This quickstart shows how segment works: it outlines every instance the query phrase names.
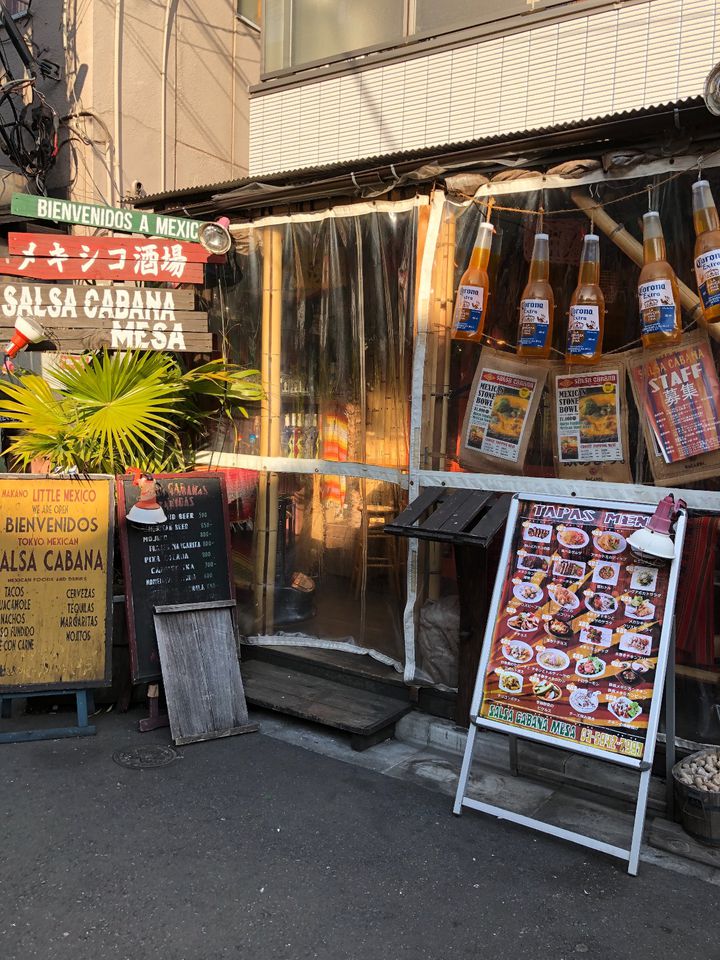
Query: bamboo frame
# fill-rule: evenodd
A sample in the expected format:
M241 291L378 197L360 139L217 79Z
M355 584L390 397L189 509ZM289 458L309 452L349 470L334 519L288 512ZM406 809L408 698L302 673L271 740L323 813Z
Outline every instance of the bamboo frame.
M269 456L280 456L281 414L281 330L282 308L282 228L272 226L268 231L270 260L269 320L268 393L268 434L267 443ZM267 545L265 567L265 600L264 619L266 632L271 633L274 627L275 587L278 533L278 500L279 474L274 472L268 476L267 507Z
M426 421L429 425L428 434L432 449L440 452L437 465L438 470L446 470L446 460L444 456L447 440L449 405L448 397L451 357L451 344L449 333L451 325L454 296L456 237L456 217L446 209L444 214L437 248L434 293L431 309L431 339L432 351L428 368L431 372L432 384L428 415ZM432 541L428 546L428 598L437 600L440 595L441 573L441 544ZM430 466L435 467L434 454L431 458ZM441 396L439 404L437 397L438 392ZM439 424L436 421L439 408Z
M280 372L282 286L282 229L275 227L264 227L263 232L263 249L261 369L261 380L264 388L260 416L260 454L264 457L279 457L281 412ZM256 514L255 537L254 594L256 629L261 633L272 632L274 616L274 591L276 567L278 524L278 474L261 472L259 476Z

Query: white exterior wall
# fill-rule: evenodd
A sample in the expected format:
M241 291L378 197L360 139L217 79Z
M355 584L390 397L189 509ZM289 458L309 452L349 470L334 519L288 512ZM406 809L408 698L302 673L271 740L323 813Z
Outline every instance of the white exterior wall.
M257 176L395 152L435 147L471 139L509 134L662 104L701 94L705 76L720 57L720 0L653 0L637 4L623 4L615 9L476 42L466 46L252 96L250 106L250 176Z

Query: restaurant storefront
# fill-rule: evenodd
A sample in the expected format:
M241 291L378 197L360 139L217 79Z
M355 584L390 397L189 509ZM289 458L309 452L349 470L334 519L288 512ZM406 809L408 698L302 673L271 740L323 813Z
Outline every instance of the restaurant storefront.
M720 743L720 652L717 641L715 594L720 433L714 408L694 409L698 445L665 446L664 426L692 397L690 388L663 383L659 407L648 399L652 355L641 344L637 294L644 212L659 211L671 263L682 286L683 339L671 349L698 363L711 397L717 383L717 338L701 324L693 264L692 183L702 176L720 200L720 154L709 140L700 149L666 150L661 141L630 149L625 138L574 146L527 161L425 166L418 160L411 180L407 160L395 183L365 187L323 202L323 184L336 186L344 171L324 171L294 204L274 202L268 187L263 210L246 185L196 198L197 209L231 214L235 251L210 288L212 320L222 351L235 362L261 370L267 399L245 419L219 426L203 461L227 470L233 529L233 562L247 650L281 651L346 669L355 656L359 673L401 685L427 707L453 717L455 693L475 678L458 674L461 613L452 545L390 536L383 527L428 487L656 503L668 492L681 490L690 510L677 614L678 736L691 742ZM586 233L599 234L601 281L606 311L598 380L580 385L564 380L567 315ZM517 358L518 308L538 230L550 235L550 277L556 304L550 359ZM451 339L453 304L481 222L494 225L483 338L477 343ZM536 394L505 424L483 370L535 384ZM178 203L169 196L146 201L171 211ZM497 435L491 444L487 427L492 416Z

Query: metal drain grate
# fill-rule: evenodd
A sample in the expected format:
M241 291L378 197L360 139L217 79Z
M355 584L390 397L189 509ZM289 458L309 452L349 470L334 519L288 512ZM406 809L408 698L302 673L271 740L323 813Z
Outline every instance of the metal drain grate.
M112 756L113 761L119 765L127 768L136 770L157 768L167 766L180 757L176 750L168 746L149 746L125 750L116 751Z

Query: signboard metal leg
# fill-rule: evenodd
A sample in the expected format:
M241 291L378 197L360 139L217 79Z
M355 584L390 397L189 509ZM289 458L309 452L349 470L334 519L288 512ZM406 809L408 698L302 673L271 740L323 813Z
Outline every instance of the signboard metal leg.
M666 818L671 821L675 819L673 768L675 764L676 756L675 746L676 732L675 668L676 642L676 625L673 617L670 646L666 670L665 685L665 706L664 710L665 718L665 733L666 737L665 750L666 796Z
M641 773L634 820L631 844L628 863L628 873L633 876L637 875L638 871L639 859L643 833L647 801L651 774L651 769L647 769Z
M453 813L459 816L462 811L462 805L466 790L466 787L473 755L474 745L475 738L477 734L477 727L475 723L471 721L466 742L466 746L459 778L455 801L453 809Z

